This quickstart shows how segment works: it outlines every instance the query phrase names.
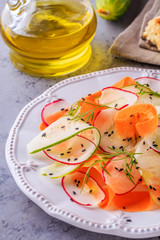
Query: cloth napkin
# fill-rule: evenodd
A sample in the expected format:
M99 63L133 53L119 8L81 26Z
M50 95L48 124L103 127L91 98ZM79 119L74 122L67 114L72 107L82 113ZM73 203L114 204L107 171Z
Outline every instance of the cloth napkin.
M139 62L147 63L156 65L160 65L160 52L151 51L150 47L146 45L146 49L139 46L139 45L141 34L146 25L146 22L152 18L157 14L160 7L160 0L149 0L142 11L129 27L117 37L110 48L110 53L113 55L122 57L133 60Z
M144 33L145 28L150 20L158 16L160 16L160 0L156 0L153 5L151 9L145 14L142 25L141 29L140 34L139 46L150 50L159 52L159 51L156 46L152 46L146 42L146 41L141 38L143 31Z

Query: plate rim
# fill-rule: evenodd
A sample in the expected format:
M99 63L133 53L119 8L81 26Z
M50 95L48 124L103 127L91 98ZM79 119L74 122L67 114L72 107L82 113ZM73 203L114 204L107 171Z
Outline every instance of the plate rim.
M19 129L25 118L25 115L34 107L48 96L52 97L56 97L56 95L52 93L56 90L68 84L84 80L94 76L98 76L107 75L111 73L127 71L138 72L144 72L149 77L157 78L157 74L160 74L160 70L138 68L132 67L116 67L118 68L113 68L94 72L82 75L75 76L64 80L57 83L32 100L27 105L22 108L10 130L5 149L5 154L7 163L13 177L17 185L23 193L42 209L51 216L77 227L94 232L101 233L110 234L119 236L123 237L134 238L151 237L160 235L160 222L158 226L144 227L131 227L127 226L123 220L127 220L127 214L123 212L119 211L116 219L111 223L100 224L100 223L88 220L73 213L57 207L46 198L43 194L39 192L30 185L25 178L24 171L27 167L20 164L16 159L15 152L15 144ZM34 167L34 164L31 164L30 168Z

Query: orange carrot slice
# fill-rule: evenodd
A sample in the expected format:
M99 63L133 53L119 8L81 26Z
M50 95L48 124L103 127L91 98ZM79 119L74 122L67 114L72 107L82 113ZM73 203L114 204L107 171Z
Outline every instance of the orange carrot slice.
M147 210L150 206L150 197L149 192L145 191L135 191L131 192L130 192L123 195L115 195L113 199L112 198L112 203L116 209L125 210L125 211L134 212Z
M156 131L158 123L158 117L156 108L153 105L149 104L138 104L123 109L116 113L114 120L117 133L122 139L130 138L134 139L140 136L141 137L147 136L147 135L151 134Z
M136 84L136 81L133 79L127 76L128 77L125 77L115 84L114 83L113 87L121 88L128 85Z

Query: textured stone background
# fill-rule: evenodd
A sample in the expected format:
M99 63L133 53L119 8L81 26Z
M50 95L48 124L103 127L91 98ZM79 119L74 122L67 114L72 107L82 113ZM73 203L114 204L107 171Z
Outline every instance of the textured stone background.
M5 160L5 154L4 152L6 140L10 129L16 117L21 109L30 101L54 84L65 78L76 75L83 74L98 70L102 70L108 68L120 66L131 66L148 68L152 68L154 67L125 60L119 60L111 57L108 53L108 48L119 33L126 28L140 11L146 1L144 0L133 0L130 8L123 18L116 22L108 22L98 17L98 25L96 35L92 43L93 51L93 55L89 63L83 68L75 73L66 76L61 78L55 78L49 79L32 77L21 72L14 67L10 61L8 54L9 50L0 37L0 121L1 125L0 136L0 240L52 240L68 240L73 239L82 240L90 240L94 239L99 240L105 240L110 239L114 240L123 238L112 236L94 233L79 229L49 216L42 210L25 196L19 189L15 183L7 166ZM5 2L4 0L0 0L0 12ZM91 0L92 4L95 5L95 0Z

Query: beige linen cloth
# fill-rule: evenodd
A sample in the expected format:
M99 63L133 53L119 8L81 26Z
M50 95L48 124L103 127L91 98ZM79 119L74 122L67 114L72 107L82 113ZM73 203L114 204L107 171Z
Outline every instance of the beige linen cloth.
M145 44L145 48L140 47L139 44L140 41L141 33L147 24L146 22L147 22L154 17L157 16L157 12L159 11L160 7L160 0L149 0L142 11L129 27L117 37L110 48L110 53L113 55L122 57L133 60L139 62L147 63L156 65L160 65L160 52L152 51L151 52L151 48L147 43L147 47ZM149 49L144 49L147 48Z

